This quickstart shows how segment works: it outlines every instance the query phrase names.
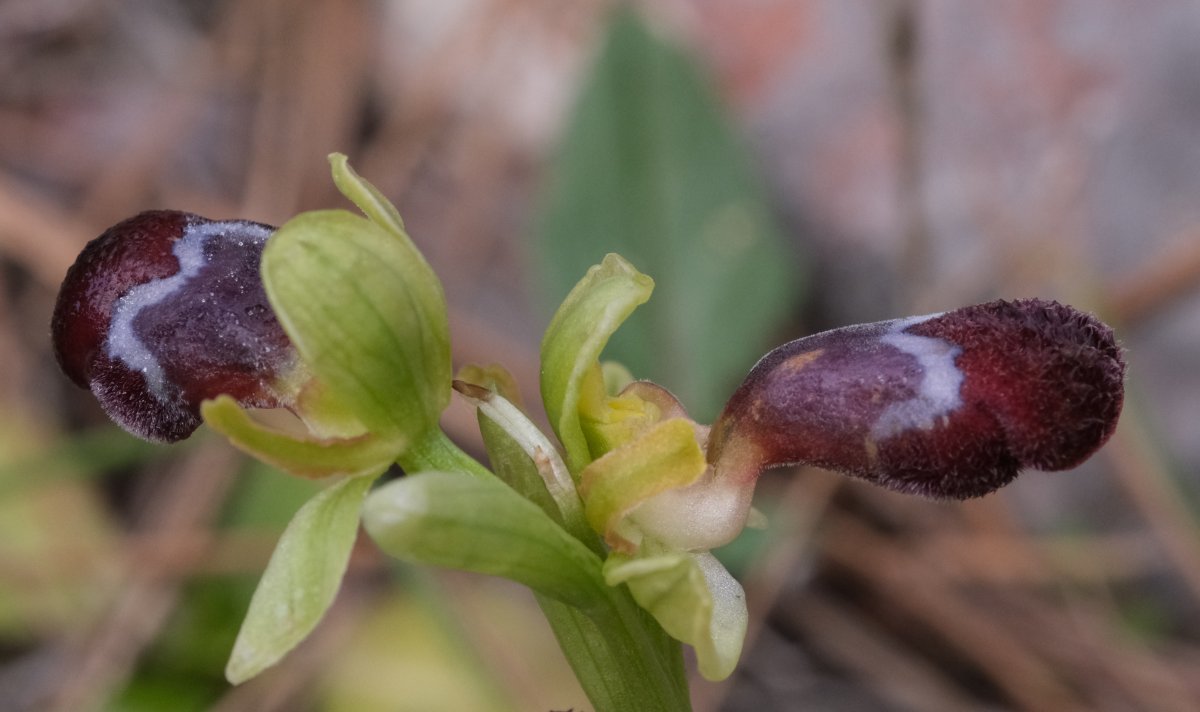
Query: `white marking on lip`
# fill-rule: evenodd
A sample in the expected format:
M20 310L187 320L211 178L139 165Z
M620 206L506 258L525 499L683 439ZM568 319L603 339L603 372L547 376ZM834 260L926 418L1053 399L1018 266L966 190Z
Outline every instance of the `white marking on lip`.
M166 391L166 377L162 366L134 331L133 322L141 311L162 301L180 289L207 264L203 249L208 238L223 235L232 229L250 231L256 243L266 242L272 231L258 224L245 221L202 222L194 225L190 220L185 224L183 236L173 244L172 251L179 263L179 269L175 274L147 282L132 288L117 300L110 323L105 349L109 357L119 361L132 370L142 373L149 390L159 402L166 402L170 400Z
M941 315L939 313L896 320L888 331L880 336L880 340L916 358L923 374L916 393L913 397L887 406L871 428L871 438L877 441L896 435L913 428L930 429L940 420L944 422L953 411L961 405L960 388L965 376L954 363L962 348L941 339L905 333L907 328Z

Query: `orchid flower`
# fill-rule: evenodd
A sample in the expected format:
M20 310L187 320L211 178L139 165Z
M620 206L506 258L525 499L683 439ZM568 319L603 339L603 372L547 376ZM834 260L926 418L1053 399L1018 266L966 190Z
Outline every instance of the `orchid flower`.
M694 647L700 673L713 680L730 675L740 655L747 617L744 592L710 551L734 539L750 520L756 480L768 468L801 463L834 469L902 493L954 499L982 496L1012 481L1023 468L1058 470L1076 466L1099 448L1114 430L1122 405L1125 362L1111 330L1093 317L1058 303L1035 299L993 302L936 314L840 328L784 344L755 364L711 427L695 422L670 392L600 360L610 336L653 291L653 281L616 254L591 269L568 295L546 330L541 347L541 394L555 437L542 432L521 407L510 375L498 366L468 366L453 377L443 288L391 204L338 154L331 157L335 183L366 217L335 210L304 213L278 228L244 220L215 221L176 211L150 211L116 224L88 245L65 278L52 321L55 352L67 376L92 392L114 421L142 439L178 442L204 422L253 455L293 474L333 482L299 511L280 541L253 599L226 672L237 683L274 664L313 629L337 592L360 521L383 550L404 560L508 577L532 589L596 709L689 709L679 641ZM491 470L452 444L437 423L455 390L476 408ZM258 423L252 410L284 407L304 426L288 433ZM376 488L375 481L394 462L408 474Z

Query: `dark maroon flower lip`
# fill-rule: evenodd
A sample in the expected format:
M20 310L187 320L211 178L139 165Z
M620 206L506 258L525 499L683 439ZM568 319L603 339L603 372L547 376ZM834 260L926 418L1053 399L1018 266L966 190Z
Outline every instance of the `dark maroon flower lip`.
M1022 468L1060 470L1078 465L1104 443L1114 430L1123 402L1124 360L1111 330L1096 318L1055 302L1031 299L991 302L944 313L835 329L786 344L767 355L754 367L714 425L708 445L709 460L730 476L750 478L769 466L805 463L839 470L893 489L936 497L961 498L982 495L1010 482Z
M295 359L292 347L270 308L259 275L261 252L274 227L247 221L214 221L178 211L149 211L119 223L88 244L66 276L55 307L52 328L56 356L68 377L94 394L109 415L129 431L148 440L171 442L187 437L200 423L199 406L203 400L225 392L250 407L279 405L273 384Z
M177 211L146 211L114 225L88 244L69 269L59 293L51 323L56 356L65 373L80 387L88 388L93 359L105 342L116 303L131 286L165 278L178 271L180 265L172 253L173 243L182 236L191 216Z

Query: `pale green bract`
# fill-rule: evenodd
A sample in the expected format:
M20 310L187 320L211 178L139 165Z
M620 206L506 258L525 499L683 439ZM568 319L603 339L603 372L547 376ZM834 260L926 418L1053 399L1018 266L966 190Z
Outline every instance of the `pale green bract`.
M357 532L362 501L379 470L343 480L315 495L293 517L276 547L252 599L226 669L226 679L235 684L248 680L275 663L310 633L334 599L347 566Z

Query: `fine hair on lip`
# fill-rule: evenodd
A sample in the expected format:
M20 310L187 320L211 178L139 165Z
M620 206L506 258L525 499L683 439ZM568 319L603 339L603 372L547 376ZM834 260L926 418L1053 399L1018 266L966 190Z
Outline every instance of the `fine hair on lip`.
M1056 302L1030 299L992 302L933 315L844 327L793 341L769 353L751 371L714 424L708 446L708 460L732 477L748 478L769 467L802 463L838 470L899 491L943 498L962 498L983 495L1013 480L1022 468L1058 470L1077 466L1107 440L1119 418L1123 397L1124 361L1111 330L1092 316Z
M91 390L110 417L134 434L152 441L172 442L188 436L200 423L200 402L225 393L249 408L285 405L274 382L297 363L292 347L269 305L259 272L262 250L275 228L246 220L215 221L179 211L147 211L115 225L87 245L63 281L52 322L55 353L65 372L77 383Z

